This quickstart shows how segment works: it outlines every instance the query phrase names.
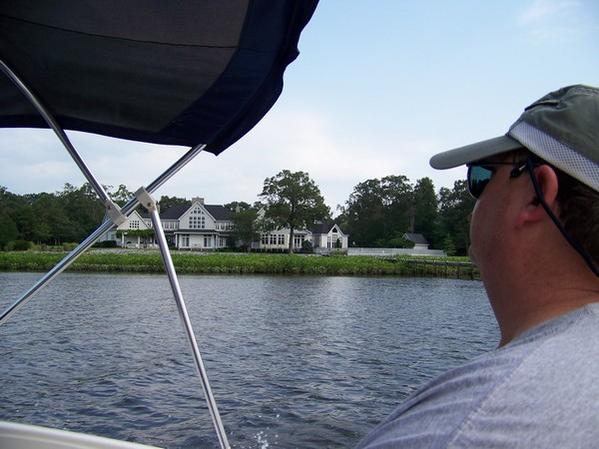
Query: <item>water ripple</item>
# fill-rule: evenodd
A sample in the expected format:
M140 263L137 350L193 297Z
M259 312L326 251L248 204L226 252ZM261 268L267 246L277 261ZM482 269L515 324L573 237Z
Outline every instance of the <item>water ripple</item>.
M234 448L351 448L367 430L386 416L404 398L426 380L495 346L497 331L480 282L432 279L271 276L182 276L182 288L225 427ZM150 275L63 274L0 329L0 419L58 427L176 449L218 446L166 277ZM5 308L40 276L33 273L0 273L0 307Z

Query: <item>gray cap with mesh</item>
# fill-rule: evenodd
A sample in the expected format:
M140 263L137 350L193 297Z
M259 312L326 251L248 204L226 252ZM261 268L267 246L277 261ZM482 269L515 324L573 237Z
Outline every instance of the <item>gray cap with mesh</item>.
M548 94L525 109L522 115L510 128L506 135L440 153L431 158L430 163L433 168L446 169L487 158L491 156L524 147L542 159L593 189L599 192L599 89L594 87L578 85L563 88Z

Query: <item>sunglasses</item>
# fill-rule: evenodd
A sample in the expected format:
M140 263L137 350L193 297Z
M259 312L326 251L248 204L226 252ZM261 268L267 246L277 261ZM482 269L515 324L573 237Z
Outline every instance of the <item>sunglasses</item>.
M468 168L467 179L468 188L469 192L474 198L478 199L490 181L492 177L497 170L499 166L504 166L506 165L515 167L510 174L510 178L516 178L523 172L527 165L527 162L483 162L479 163L473 163L467 164Z
M583 258L594 274L599 278L599 268L593 258L585 248L575 239L570 234L547 204L544 198L543 192L534 174L534 168L543 164L543 162L529 157L527 160L519 162L490 162L472 163L468 164L467 184L470 193L474 198L478 199L496 171L498 166L507 165L514 167L510 173L510 178L516 178L521 175L524 171L528 171L536 196L536 200L537 204L541 204L548 215L564 237L568 242Z

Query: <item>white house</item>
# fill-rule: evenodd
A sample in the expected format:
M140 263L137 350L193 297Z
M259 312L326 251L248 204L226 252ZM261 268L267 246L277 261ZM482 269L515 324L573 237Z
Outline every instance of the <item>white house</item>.
M289 246L290 232L290 228L284 228L262 233L258 242L252 242L252 248L266 250L280 250L282 251L287 250ZM294 230L294 238L293 247L296 251L302 248L306 240L311 242L311 233L306 230Z
M180 205L174 206L160 213L161 223L168 241L177 249L213 250L226 247L228 238L233 227L232 211L220 205L206 205L203 198L193 198L191 204ZM155 246L154 238L150 236L140 236L138 231L152 229L152 223L148 215L135 211L129 215L128 219L114 230L108 232L101 240L104 241L109 240L116 241L117 246L138 248Z
M191 204L176 205L160 213L161 223L168 241L177 249L202 250L214 250L226 247L233 228L233 212L221 205L206 205L203 198L196 197L192 199ZM309 241L316 252L325 252L338 248L343 250L348 248L348 235L344 234L336 223L318 223L311 229L302 229L294 231L293 249L298 250L304 247L304 241ZM108 232L102 240L109 240L116 241L117 245L123 247L144 247L155 246L153 237L147 236L142 236L136 231L153 229L149 215L141 214L135 211L115 230ZM285 250L289 247L290 229L286 228L263 233L259 241L252 243L251 247L255 249L270 250ZM259 218L263 217L265 211L259 210Z
M312 237L312 243L315 250L319 248L328 250L335 249L339 249L346 250L348 247L348 241L349 235L342 232L338 224L331 222L326 223L321 223L316 225L311 229Z
M327 223L319 223L308 230L304 229L294 230L294 237L293 246L294 250L299 250L304 246L304 242L308 240L315 252L323 253L336 249L347 250L348 246L348 239L349 235L343 233L337 224L332 221ZM285 228L261 234L260 242L255 242L252 247L257 249L276 250L285 250L289 248L290 228Z
M140 231L152 229L151 222L148 217L142 217L142 215L135 210L129 215L127 220L121 224L115 229L108 231L100 241L116 241L118 246L125 247L131 247L140 248L154 245L154 239L149 236L143 236L135 231Z
M176 206L169 209L161 215L162 223L169 222L170 229L165 228L165 232L172 232L173 238L172 242L177 249L213 250L227 247L227 240L233 227L233 212L221 205L206 205L203 198L193 198L190 206Z

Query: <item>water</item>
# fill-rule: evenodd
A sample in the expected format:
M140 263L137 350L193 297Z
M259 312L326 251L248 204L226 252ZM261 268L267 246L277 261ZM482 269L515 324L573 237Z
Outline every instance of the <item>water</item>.
M350 448L374 425L385 417L408 394L431 377L494 347L498 339L495 323L480 282L458 280L355 277L257 276L182 276L181 284L217 402L233 448ZM214 448L218 445L166 277L155 275L62 274L0 329L0 419L62 428L170 448ZM35 273L0 273L0 306L2 310L41 276Z

